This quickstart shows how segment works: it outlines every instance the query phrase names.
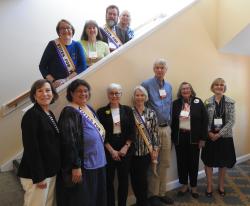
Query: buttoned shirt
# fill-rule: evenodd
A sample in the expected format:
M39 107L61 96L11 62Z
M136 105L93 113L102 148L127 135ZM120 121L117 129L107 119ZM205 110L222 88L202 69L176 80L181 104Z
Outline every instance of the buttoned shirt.
M147 106L155 111L157 115L159 125L164 124L170 124L171 120L172 100L172 87L167 81L163 80L163 82L159 82L161 81L155 77L154 77L147 80L142 83L142 86L147 90L149 99L147 103ZM164 89L166 93L166 97L162 98L160 95L159 91L160 89Z

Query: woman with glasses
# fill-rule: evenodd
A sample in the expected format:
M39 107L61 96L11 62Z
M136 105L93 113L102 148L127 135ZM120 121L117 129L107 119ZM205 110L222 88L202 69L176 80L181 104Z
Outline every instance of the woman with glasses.
M59 21L56 27L56 31L59 37L56 39L49 42L44 52L40 62L39 67L41 73L44 78L48 80L52 83L54 87L58 87L70 79L82 72L86 69L86 61L83 49L80 43L72 40L75 30L71 23L69 21L63 19L63 20Z
M175 146L177 160L177 164L178 174L180 184L182 184L182 188L178 191L177 196L181 197L187 194L189 190L189 186L190 184L191 193L192 197L197 199L199 196L197 189L197 180L199 164L199 156L201 147L203 147L207 138L207 121L208 123L207 113L204 105L201 99L198 98L190 83L186 82L182 82L179 87L177 95L177 99L173 102L172 113L171 136L173 142Z
M57 206L106 206L106 171L105 167L106 163L106 159L104 149L105 130L99 121L93 109L87 103L90 98L90 86L86 81L79 79L75 79L68 87L66 97L69 103L61 112L59 120L59 125L61 136L62 166L62 170L57 179Z
M113 83L108 86L107 91L107 95L109 100L109 104L104 107L100 108L97 112L98 116L106 131L105 145L105 149L107 161L107 205L110 206L115 206L115 202L114 181L115 173L117 170L118 182L118 206L126 206L127 197L128 193L128 177L130 166L130 161L134 148L133 144L135 137L135 122L132 109L125 105L121 105L120 101L122 93L122 87L118 84Z

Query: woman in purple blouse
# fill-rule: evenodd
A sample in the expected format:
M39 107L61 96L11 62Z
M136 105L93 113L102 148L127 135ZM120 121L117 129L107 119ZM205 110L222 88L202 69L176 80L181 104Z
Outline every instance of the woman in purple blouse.
M104 144L105 130L98 120L94 111L87 103L90 97L90 85L84 80L77 79L70 84L67 89L67 94L66 96L69 103L62 111L59 120L59 126L61 134L62 166L61 174L58 175L57 188L57 206L76 206L80 205L91 206L106 206L106 174L105 169L106 161L104 149Z

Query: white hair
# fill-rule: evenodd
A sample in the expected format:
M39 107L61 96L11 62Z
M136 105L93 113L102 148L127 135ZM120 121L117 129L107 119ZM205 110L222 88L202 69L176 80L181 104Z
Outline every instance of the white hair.
M148 92L147 91L143 86L139 85L135 87L133 92L133 96L132 99L134 103L135 92L138 90L140 90L145 96L145 102L149 101L148 100Z
M116 89L117 89L120 94L122 92L122 88L120 84L115 83L111 83L107 88L107 92L108 94L111 90Z
M158 65L160 65L167 69L168 68L167 65L167 61L165 59L161 58L160 58L156 60L155 61L153 65L153 69L154 68Z

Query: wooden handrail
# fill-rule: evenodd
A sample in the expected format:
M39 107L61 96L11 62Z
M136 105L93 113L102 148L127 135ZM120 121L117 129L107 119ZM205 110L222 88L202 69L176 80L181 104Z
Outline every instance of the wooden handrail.
M10 108L13 107L17 107L19 103L20 102L21 102L29 96L30 92L31 91L27 91L25 92L14 99L10 101L7 103L6 102L6 107Z

